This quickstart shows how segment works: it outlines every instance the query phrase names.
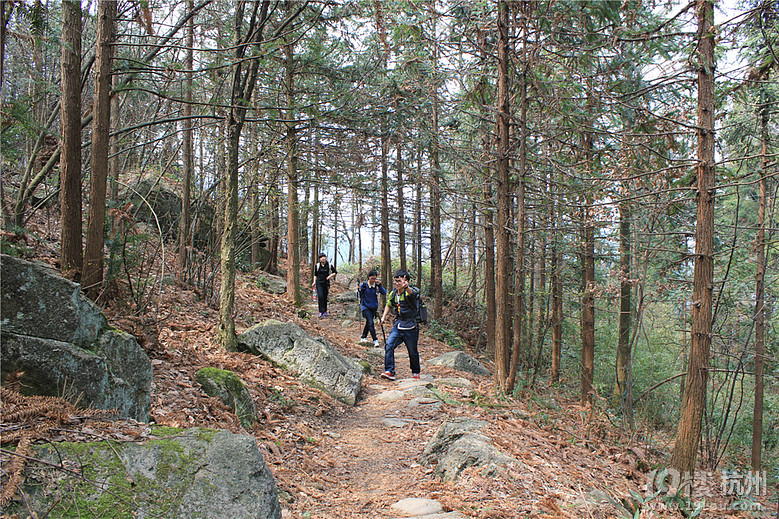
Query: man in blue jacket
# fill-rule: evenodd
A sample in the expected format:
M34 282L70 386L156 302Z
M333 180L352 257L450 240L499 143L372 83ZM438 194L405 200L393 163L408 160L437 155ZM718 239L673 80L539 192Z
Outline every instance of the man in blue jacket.
M415 380L420 378L420 359L418 350L419 327L416 320L419 290L409 285L410 275L405 270L398 270L393 277L394 287L388 296L384 312L380 320L382 324L387 318L392 309L395 313L395 321L391 332L385 344L385 359L384 364L385 370L380 377L390 380L395 380L395 362L394 349L404 342L408 351L412 376Z
M385 295L387 293L385 288L381 285L381 281L377 280L378 274L376 270L371 270L368 274L368 278L359 286L358 291L360 295L360 302L361 312L366 321L360 340L365 340L370 332L375 347L379 345L375 328L374 320L377 313L379 304L378 299L379 294Z

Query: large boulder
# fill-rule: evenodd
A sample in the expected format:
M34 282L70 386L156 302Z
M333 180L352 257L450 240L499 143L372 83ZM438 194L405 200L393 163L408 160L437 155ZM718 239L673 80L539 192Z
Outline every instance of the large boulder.
M86 510L89 517L113 518L142 517L164 517L170 519L207 519L236 518L281 519L281 514L275 482L253 437L228 432L203 429L182 430L161 428L154 431L155 438L143 444L107 442L46 444L34 447L33 461L27 463L22 488L24 499L10 502L5 513L27 517L33 510L40 517L83 517Z
M450 351L427 361L428 364L450 367L450 368L483 376L491 376L490 371L476 359L469 355L461 351Z
M269 320L253 327L238 336L238 348L242 351L247 351L263 357L286 370L296 373L301 379L349 405L355 405L362 384L363 370L357 362L345 357L323 338L314 339L293 323L285 323L275 320Z
M499 451L487 436L479 431L488 425L486 421L464 418L459 418L442 423L436 434L425 447L420 463L427 464L436 463L435 474L445 481L455 481L464 469L471 466L483 468L480 473L484 476L494 476L500 468L510 463L516 463L516 459Z
M2 324L0 355L0 373L3 381L10 372L21 372L22 393L65 397L77 405L102 409L116 409L119 416L147 422L150 405L152 366L150 360L131 335L111 328L98 308L82 294L79 285L61 277L46 265L22 260L6 255L0 255L0 278L2 297L0 316Z
M279 276L276 276L263 271L261 271L257 277L257 282L258 286L267 292L273 294L284 294L287 290L287 280Z

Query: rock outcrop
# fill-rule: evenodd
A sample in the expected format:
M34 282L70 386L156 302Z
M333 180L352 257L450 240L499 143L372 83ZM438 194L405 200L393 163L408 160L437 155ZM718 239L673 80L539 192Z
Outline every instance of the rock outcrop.
M151 361L132 336L110 327L98 307L84 296L79 285L63 278L44 264L26 261L0 254L2 304L0 310L2 325L0 355L0 370L3 380L9 372L22 373L20 380L23 393L64 397L78 406L102 409L116 409L119 416L148 421L152 373Z
M312 338L294 323L284 323L274 320L269 320L253 327L238 336L238 348L266 358L283 369L296 373L301 380L321 389L335 398L349 405L355 405L361 386L363 375L363 369L357 362L345 357L322 338Z

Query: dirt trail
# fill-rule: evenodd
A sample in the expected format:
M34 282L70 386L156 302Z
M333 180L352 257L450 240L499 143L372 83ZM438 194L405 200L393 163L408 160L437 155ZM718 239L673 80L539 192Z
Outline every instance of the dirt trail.
M333 334L342 339L336 345L342 352L368 360L373 368L373 373L366 375L357 405L325 422L325 430L313 432L317 435L296 454L303 459L295 460L308 467L305 474L288 472L281 466L275 471L283 485L287 484L299 491L302 502L286 503L289 507L308 514L310 518L397 517L397 511L390 510L390 505L406 497L430 497L430 491L419 485L423 481L432 482L432 468L419 465L419 459L426 444L446 416L440 405L426 399L414 400L413 387L430 383L442 370L425 365L425 360L439 354L440 344L433 348L428 339L423 338L420 346L424 378L421 382L411 379L407 356L402 345L396 354L398 380L391 382L378 378L383 366L383 358L378 352L357 344L363 323L356 321L350 326L343 327L348 305L330 302L328 317L319 320L319 325L328 330L328 340L335 343ZM377 329L381 348L384 343L381 331ZM317 311L313 303L308 310Z

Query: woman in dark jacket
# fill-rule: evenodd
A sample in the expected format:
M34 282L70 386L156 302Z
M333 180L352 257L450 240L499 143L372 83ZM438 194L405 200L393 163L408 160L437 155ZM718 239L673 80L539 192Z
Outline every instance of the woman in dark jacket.
M330 280L334 278L337 273L335 267L330 265L325 254L320 252L314 271L314 278L312 286L316 291L318 302L319 317L327 316L327 308Z

